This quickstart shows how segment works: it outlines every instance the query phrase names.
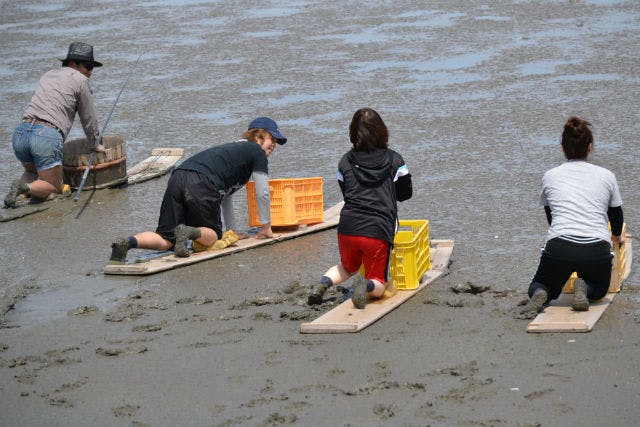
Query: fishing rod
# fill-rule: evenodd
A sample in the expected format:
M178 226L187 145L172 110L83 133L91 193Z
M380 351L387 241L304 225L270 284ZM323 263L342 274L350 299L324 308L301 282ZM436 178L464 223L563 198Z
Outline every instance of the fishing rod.
M113 112L123 91L132 75L142 55L142 52L138 57L133 67L119 92L100 133L99 138L98 144L101 145L104 133L107 126L111 118ZM95 158L95 149L91 154L76 194L74 197L74 202L77 202L79 200L80 194L85 183L92 164Z

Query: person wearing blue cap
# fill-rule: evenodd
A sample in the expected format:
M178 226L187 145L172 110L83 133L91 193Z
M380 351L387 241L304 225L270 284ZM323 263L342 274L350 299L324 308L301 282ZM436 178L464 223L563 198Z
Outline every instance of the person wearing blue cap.
M270 214L270 194L268 178L268 158L275 150L276 144L283 145L288 141L280 131L275 121L267 117L259 117L251 122L240 140L212 147L195 154L176 167L169 180L162 203L156 231L145 231L129 237L116 240L112 243L111 264L125 263L128 250L133 248L163 250L173 249L175 256L186 257L190 255L187 244L191 239L195 251L202 251L224 242L233 242L239 238L233 231L236 227L231 196L252 178L255 183L259 219L261 226L256 237L262 239L274 237L271 227ZM223 236L222 225L222 216L228 231Z

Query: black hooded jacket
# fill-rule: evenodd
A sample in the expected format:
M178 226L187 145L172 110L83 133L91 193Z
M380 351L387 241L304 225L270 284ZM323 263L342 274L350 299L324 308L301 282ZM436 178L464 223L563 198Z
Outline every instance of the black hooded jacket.
M384 240L392 244L397 226L397 201L403 201L412 197L412 187L411 176L401 155L391 149L379 149L370 153L351 150L343 156L338 165L339 173L339 184L343 194L345 204L341 212L338 228L338 232L342 234L370 237Z

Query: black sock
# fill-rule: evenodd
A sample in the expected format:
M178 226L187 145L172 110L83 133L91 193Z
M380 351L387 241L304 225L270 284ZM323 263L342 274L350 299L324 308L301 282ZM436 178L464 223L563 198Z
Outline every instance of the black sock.
M128 239L129 248L137 248L137 244L138 244L137 240L134 236L130 236Z
M333 281L327 276L322 276L320 280L320 284L330 286L328 287L333 286Z
M375 289L375 285L373 281L371 280L367 280L366 286L366 290L367 292L371 292Z

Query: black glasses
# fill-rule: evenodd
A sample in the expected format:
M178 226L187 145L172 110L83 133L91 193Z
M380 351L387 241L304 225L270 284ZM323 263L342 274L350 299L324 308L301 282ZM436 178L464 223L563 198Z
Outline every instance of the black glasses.
M89 71L92 71L94 68L94 64L92 63L82 62L81 65L86 69Z

